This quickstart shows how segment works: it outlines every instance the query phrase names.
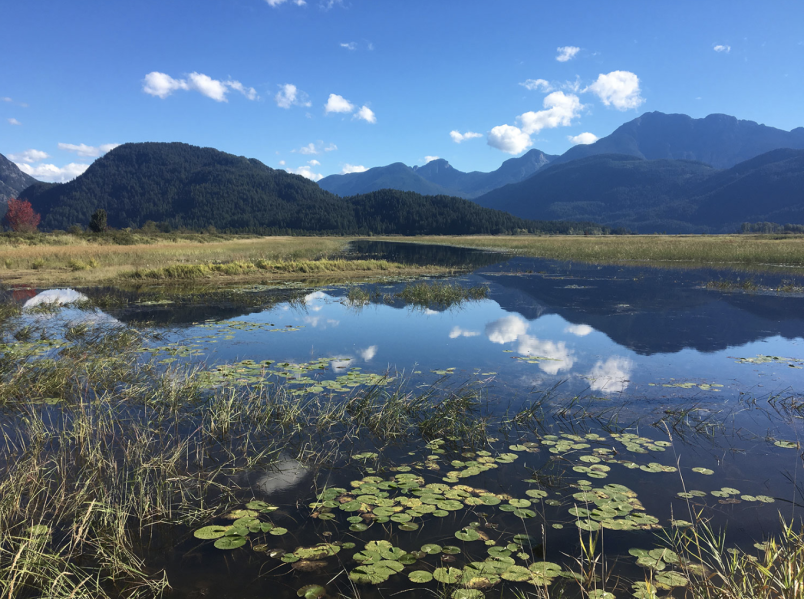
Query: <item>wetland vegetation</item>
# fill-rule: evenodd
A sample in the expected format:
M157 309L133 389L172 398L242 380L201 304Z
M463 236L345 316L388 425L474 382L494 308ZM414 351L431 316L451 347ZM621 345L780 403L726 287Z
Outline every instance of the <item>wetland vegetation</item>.
M653 285L666 296L662 276L638 271L565 269L559 265L518 262L507 267L493 253L475 273L445 279L354 284L174 288L121 289L40 290L9 287L0 292L0 597L344 597L435 596L455 599L581 597L802 598L803 594L801 392L795 296L755 297L747 290L708 288L697 280L677 283L669 306L643 307L637 290ZM720 329L724 349L713 349L701 324L684 333L688 356L663 350L666 314L682 313L692 321L726 299L741 311L725 317L753 337L735 342ZM640 330L645 340L594 329L621 324ZM749 320L778 304L792 319ZM366 260L381 260L380 251L363 248ZM652 324L628 325L644 311Z
M409 240L429 244L445 244L464 247L506 251L518 255L560 260L570 260L592 263L665 265L720 266L732 268L804 267L804 237L797 235L636 235L542 236L538 235L506 236L425 236Z

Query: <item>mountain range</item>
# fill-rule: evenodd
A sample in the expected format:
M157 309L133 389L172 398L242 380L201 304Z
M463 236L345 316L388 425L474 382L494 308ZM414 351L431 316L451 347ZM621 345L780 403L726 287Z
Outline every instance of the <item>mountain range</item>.
M76 224L85 226L97 209L107 210L109 225L116 228L139 227L150 221L195 229L211 227L259 233L412 234L471 234L525 231L561 232L592 226L569 223L535 223L481 206L468 200L444 195L429 196L389 189L343 198L322 189L314 182L301 176L270 168L259 161L182 143L125 143L95 161L84 173L72 181L61 184L35 183L20 193L42 217L42 229L66 229Z
M414 168L398 163L361 172L327 177L317 184L296 175L267 167L259 161L183 144L148 143L127 144L99 159L80 177L63 185L37 183L0 155L0 195L27 197L42 214L44 228L60 228L86 223L94 209L107 208L112 227L140 226L148 220L195 228L214 227L257 231L404 232L513 230L517 229L568 230L573 225L524 222L552 220L590 222L642 232L731 232L743 222L769 221L804 225L804 127L786 131L717 113L698 120L685 115L650 112L632 120L592 144L575 146L559 157L535 149L506 161L495 172L461 172L440 158ZM519 218L479 212L479 206L504 211ZM446 218L447 205L459 213L457 220ZM412 221L404 211L417 213Z
M682 160L649 160L631 155L615 154L592 155L545 169L527 180L500 188L476 199L480 205L503 210L524 218L542 219L590 220L614 227L625 227L638 232L700 233L705 232L735 232L742 222L804 223L804 150L778 149L758 156L727 169L717 169L701 162Z
M319 186L323 189L342 196L365 193L385 188L389 188L426 194L443 194L466 198L474 198L505 185L521 181L534 174L552 161L556 156L546 154L534 148L522 156L506 160L497 170L487 173L476 171L466 173L453 168L446 159L435 159L422 166L409 167L401 163L394 163L388 166L371 168L363 172L329 176L319 180Z

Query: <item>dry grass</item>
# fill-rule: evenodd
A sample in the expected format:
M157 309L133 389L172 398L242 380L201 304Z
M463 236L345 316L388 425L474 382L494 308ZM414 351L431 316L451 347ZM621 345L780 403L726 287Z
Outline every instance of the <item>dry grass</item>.
M416 242L510 251L520 255L562 260L572 260L595 263L632 263L686 265L704 266L709 265L739 267L804 267L804 236L749 235L636 235L629 236L424 236L403 240ZM400 238L385 238L391 242Z
M46 284L63 283L93 284L113 280L130 271L158 270L180 265L215 264L264 261L279 262L314 260L334 255L343 250L350 239L330 237L264 237L260 238L240 238L214 242L203 242L182 240L130 245L108 245L88 244L81 238L75 238L75 243L68 245L0 245L0 276L6 283Z

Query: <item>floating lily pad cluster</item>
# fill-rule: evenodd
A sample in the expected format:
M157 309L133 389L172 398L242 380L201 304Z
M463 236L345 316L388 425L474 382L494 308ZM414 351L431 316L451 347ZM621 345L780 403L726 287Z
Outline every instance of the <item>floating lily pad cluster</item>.
M648 530L660 527L658 518L645 513L645 509L637 498L637 494L627 487L617 484L608 484L601 488L584 488L572 496L576 503L568 512L577 519L576 526L582 530L591 531L596 531L602 528L625 531L643 529Z
M527 363L533 364L537 364L544 361L557 361L561 362L561 359L551 358L542 356L530 355L526 355L524 356L512 356L512 359Z
M267 533L274 536L281 536L289 532L285 528L277 527L269 521L260 520L261 515L269 514L277 509L277 507L262 501L252 501L247 504L245 509L234 510L223 517L234 521L228 525L209 525L194 531L194 537L203 540L215 540L214 546L219 549L228 550L239 548L246 544L250 534Z
M769 356L760 354L755 357L749 358L738 358L734 361L738 363L763 364L768 363L787 363L789 367L796 368L801 368L804 364L804 360L794 358L790 358L775 356Z
M296 396L309 393L336 392L345 392L360 386L369 386L386 385L392 381L393 377L371 373L362 373L359 367L342 370L346 373L333 379L317 379L307 375L311 373L327 371L333 363L349 362L347 358L330 357L303 363L277 362L272 360L257 362L253 360L244 360L238 363L218 365L213 369L202 374L202 378L206 386L212 387L224 384L236 384L247 385L266 384L271 376L284 380L284 384L292 386L298 385L303 387L290 392Z
M648 549L631 548L628 553L637 558L636 564L653 572L653 576L651 588L644 582L633 584L634 595L638 597L656 596L654 590L669 590L675 587L686 587L689 583L688 578L682 573L671 568L675 566L679 566L681 562L680 557L673 550L662 548Z
M660 386L667 388L677 388L690 389L695 388L706 391L712 391L719 392L724 385L716 383L706 383L684 382L682 383L664 383ZM658 386L653 383L649 383L648 386Z

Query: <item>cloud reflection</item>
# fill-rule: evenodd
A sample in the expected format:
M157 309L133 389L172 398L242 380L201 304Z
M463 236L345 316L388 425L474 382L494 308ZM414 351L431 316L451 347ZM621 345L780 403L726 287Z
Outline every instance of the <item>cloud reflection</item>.
M478 331L474 331L463 329L455 325L449 334L449 338L454 339L460 337L473 337L481 335Z
M595 329L588 325L584 324L578 325L572 325L568 326L563 330L566 332L581 337L588 335L595 331Z
M598 360L587 376L591 381L590 386L591 390L606 393L619 393L625 390L629 386L631 373L633 369L633 362L628 358L617 356L613 356L604 361Z
M547 358L551 361L543 361L538 363L538 367L544 372L551 375L555 375L562 370L570 371L575 362L574 353L567 348L564 342L555 342L548 340L541 340L535 337L527 335L521 335L517 350L521 355L538 356Z
M503 344L515 341L522 335L526 333L529 323L520 317L515 315L510 315L489 323L485 326L485 333L489 340L494 343Z
M378 349L378 345L373 345L363 350L358 351L359 355L361 356L364 361L368 362L372 360L375 356Z

